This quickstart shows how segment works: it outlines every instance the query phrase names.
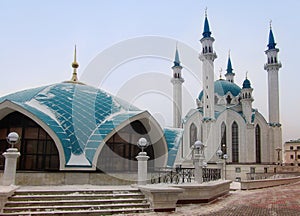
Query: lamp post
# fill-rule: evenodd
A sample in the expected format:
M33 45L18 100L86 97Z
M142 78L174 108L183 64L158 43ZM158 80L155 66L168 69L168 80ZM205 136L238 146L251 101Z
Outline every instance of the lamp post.
M141 148L142 151L136 157L136 158L138 161L138 185L146 185L147 183L147 162L149 158L149 157L145 151L144 153L144 149L149 145L149 143L146 138L143 137L139 139L137 143L138 147Z
M205 156L204 155L204 150L205 146L201 141L197 140L194 144L194 162L195 172L194 170L195 181L200 184L203 182L203 169Z
M216 153L216 154L218 158L217 162L216 162L219 168L220 168L221 174L221 179L224 179L224 175L223 162L222 160L223 152L221 149L218 149Z
M14 148L14 145L18 144L20 140L20 139L19 135L15 132L10 132L7 137L7 141L11 146L11 148L7 149L7 151L3 153L3 155L5 158L5 164L4 173L3 175L2 184L6 186L15 184L15 180L16 170L17 159L20 155L17 148Z

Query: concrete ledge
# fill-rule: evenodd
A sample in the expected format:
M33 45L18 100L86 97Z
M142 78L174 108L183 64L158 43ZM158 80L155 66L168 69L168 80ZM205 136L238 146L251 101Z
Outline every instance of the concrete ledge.
M3 208L9 197L13 195L15 191L20 187L17 186L0 186L0 212L2 213Z
M178 200L178 196L182 193L185 191L184 190L179 188L168 187L167 185L146 185L144 186L137 186L146 197L149 201L152 209L157 212L175 211L176 207L176 204Z
M233 181L228 180L224 180L222 181L215 181L199 184L183 184L173 185L173 187L184 189L183 193L179 194L179 198L177 203L181 204L196 203L206 203L211 201L219 197L229 193L230 189L230 183Z
M281 185L293 183L300 181L300 177L291 177L287 178L272 179L254 180L249 180L241 181L241 189L244 190L258 189L261 188L269 187Z

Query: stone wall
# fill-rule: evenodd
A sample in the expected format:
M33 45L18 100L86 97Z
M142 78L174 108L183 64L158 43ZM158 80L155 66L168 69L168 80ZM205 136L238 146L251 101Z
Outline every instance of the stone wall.
M28 185L32 186L47 185L64 185L81 184L104 185L127 185L136 183L137 177L137 173L117 173L109 175L109 174L102 173L78 172L17 172L15 184L18 185ZM2 177L3 173L1 171L0 176L0 181L2 181Z
M256 189L275 186L281 185L294 183L300 181L300 177L291 177L289 178L285 178L271 179L255 180L251 180L241 181L241 189L244 190Z

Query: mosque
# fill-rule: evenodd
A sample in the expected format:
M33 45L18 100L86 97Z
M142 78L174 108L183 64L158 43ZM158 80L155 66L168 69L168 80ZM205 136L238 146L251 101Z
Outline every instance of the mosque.
M281 125L279 119L279 101L278 72L281 65L277 57L279 50L276 46L272 30L270 27L268 48L265 52L267 56L267 61L264 67L268 74L269 114L268 122L252 105L253 99L252 94L253 90L250 81L246 78L241 87L234 82L234 75L230 55L228 59L226 79L214 80L214 61L217 57L213 47L214 38L212 37L207 16L205 16L203 36L201 40L202 48L198 58L202 61L203 89L196 100L196 105L183 118L182 111L182 85L184 80L181 72L182 68L178 50L176 50L171 82L173 86L173 128L162 128L152 115L147 111L139 109L131 104L104 91L80 82L77 77L77 70L79 66L76 59L76 47L72 65L73 73L71 80L63 82L21 91L0 97L0 169L4 168L4 158L2 154L9 147L6 141L6 135L13 130L21 136L20 143L16 146L22 155L18 158L17 168L18 172L32 171L37 172L106 172L132 173L137 171L137 162L135 158L140 150L137 145L139 137L145 137L150 144L145 150L150 158L147 165L150 171L158 167L193 166L191 153L196 140L202 141L205 146L205 158L208 165L215 164L218 159L215 152L222 150L222 157L226 160L228 172L227 177L233 179L245 177L246 173L260 170L268 171L276 161L275 149L282 146Z

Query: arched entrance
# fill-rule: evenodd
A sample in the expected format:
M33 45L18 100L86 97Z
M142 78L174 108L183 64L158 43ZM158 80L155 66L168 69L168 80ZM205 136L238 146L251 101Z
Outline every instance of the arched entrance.
M8 133L14 131L18 133L21 137L21 141L18 145L14 146L19 149L21 155L17 163L17 169L22 170L34 171L38 171L59 170L59 155L55 143L52 138L48 135L46 131L42 128L35 122L26 116L18 112L14 112L9 114L0 121L0 169L4 169L4 164L5 162L2 153L6 151L6 149L10 147L6 140Z
M137 162L136 157L141 150L137 147L137 142L139 138L144 137L149 141L150 140L146 129L142 123L138 119L123 128L113 135L105 144L102 149L97 161L97 170L101 170L103 172L137 172ZM150 158L149 157L148 164L148 170L152 170L154 167L154 153L153 146L149 145L145 150Z

